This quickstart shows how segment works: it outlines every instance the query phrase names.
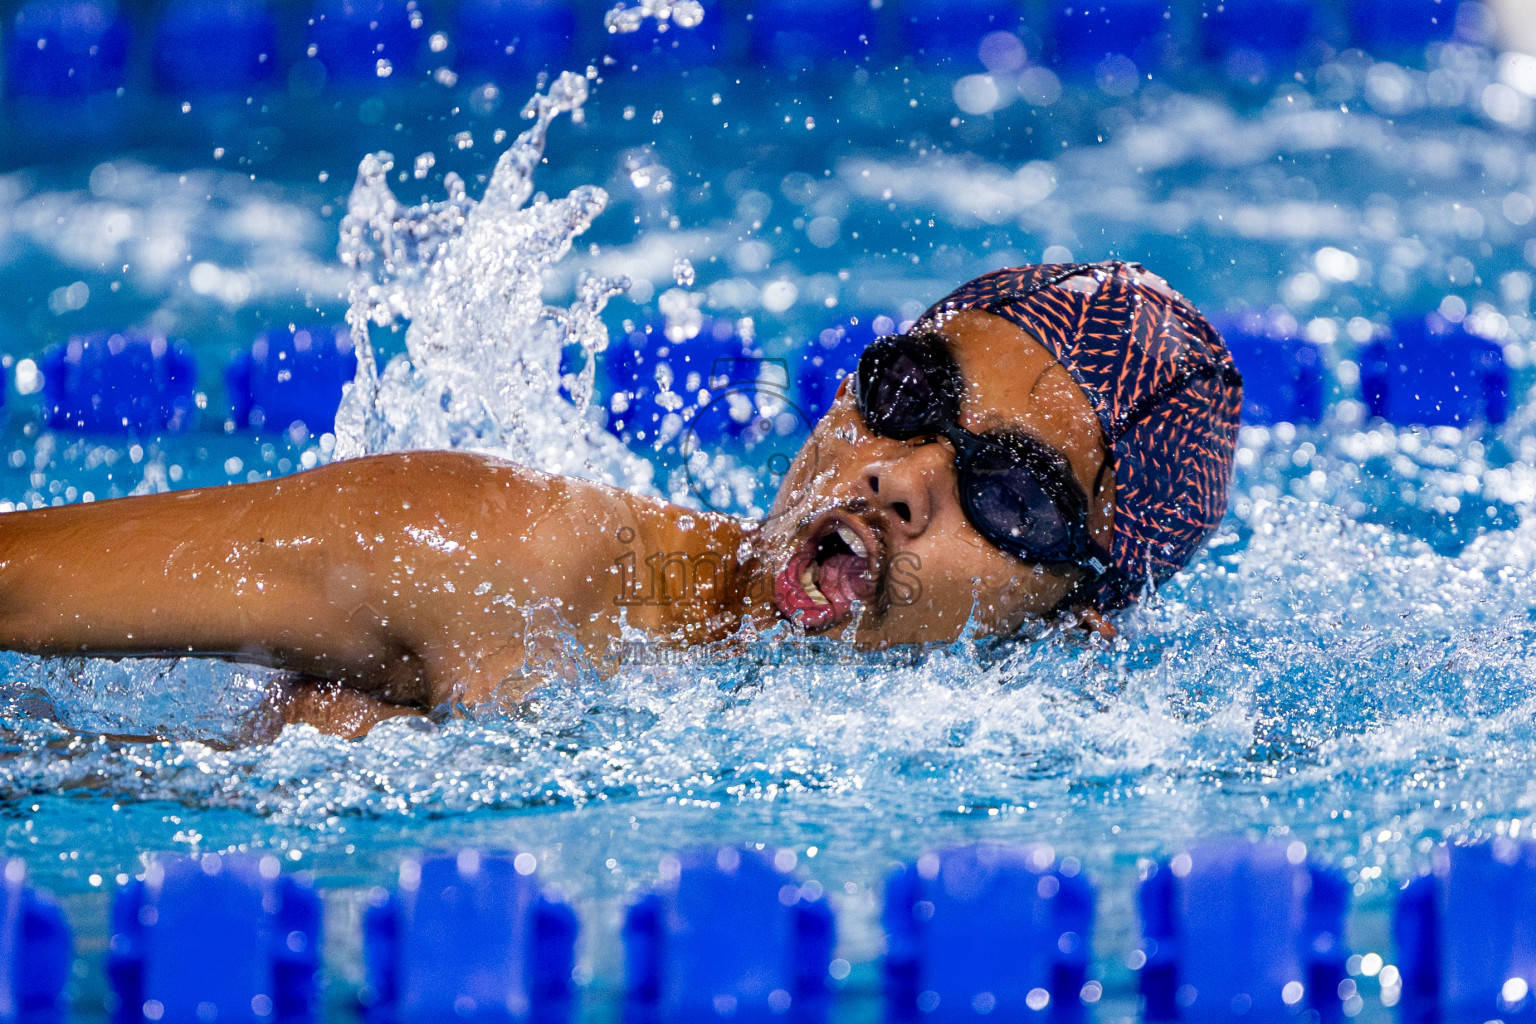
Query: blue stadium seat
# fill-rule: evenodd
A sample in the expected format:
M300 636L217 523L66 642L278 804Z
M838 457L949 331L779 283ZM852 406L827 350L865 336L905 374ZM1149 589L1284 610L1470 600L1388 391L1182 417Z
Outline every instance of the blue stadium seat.
M331 431L345 385L355 377L357 363L350 335L344 327L325 325L274 328L261 333L248 352L236 353L226 370L226 383L236 427L283 432L300 421L315 435Z
M1401 984L1399 1020L1406 1024L1478 1024L1490 1020L1524 1020L1530 1017L1536 989L1536 845L1501 837L1484 844L1438 848L1433 857L1433 871L1410 882L1398 897L1393 926Z
M278 69L275 28L272 16L262 3L251 0L172 0L161 13L154 39L154 71L159 88L176 96L242 92L274 80Z
M0 898L0 994L3 1017L9 1024L62 1024L66 1014L64 994L74 960L73 938L60 908L50 899L27 886L25 862L17 858L5 862L3 893Z
M1130 57L1144 73L1160 61L1160 42L1172 24L1166 16L1171 6L1167 0L1051 0L1055 56L1058 64L1068 74L1089 78L1106 58L1115 55Z
M1016 0L974 0L968 3L957 0L907 0L899 9L906 53L913 54L928 63L956 62L976 67L980 41L990 33L1000 31L1014 32L1020 30L1023 8Z
M390 894L378 893L364 920L364 946L368 982L362 999L369 1024L413 1024L431 1021L560 1024L570 1018L577 920L568 906L540 890L535 875L536 862L532 855L494 856L467 849L455 855L402 863L398 890Z
M365 87L379 82L380 61L388 61L394 82L409 81L417 67L420 47L427 35L417 29L423 16L409 0L318 0L312 12L307 37L315 56L325 68L329 82L345 87Z
M108 974L116 1000L115 1024L308 1024L317 1020L321 914L320 899L307 884L282 873L278 857L207 854L197 858L172 858L151 862L141 880L132 880L120 890L113 905Z
M1347 6L1352 44L1380 58L1422 58L1425 47L1431 43L1450 39L1454 35L1457 5L1456 0L1352 0Z
M456 42L459 70L507 77L520 88L527 85L523 78L538 70L557 71L568 61L577 27L575 14L570 0L464 0L458 5Z
M702 1024L727 1019L742 1024L793 1021L797 1024L823 1024L829 1004L828 974L834 943L834 920L817 884L798 884L789 872L793 859L787 852L766 853L750 848L724 847L691 851L663 860L661 883L632 906L625 920L626 972L625 1017L627 1024Z
M1239 1020L1252 1024L1282 1024L1308 1018L1327 1024L1341 1024L1344 1018L1339 986L1345 977L1344 919L1348 904L1348 886L1341 876L1308 863L1302 843L1253 843L1233 840L1202 844L1146 871L1138 895L1145 957L1140 980L1147 1020L1201 1024Z
M88 96L115 90L125 84L129 34L114 5L94 0L34 0L16 11L10 34L6 72L6 89L11 96L50 99Z
M1289 73L1313 38L1317 21L1313 0L1223 0L1218 4L1206 7L1202 22L1206 56L1224 64L1230 77L1250 77L1255 83L1278 73Z
M1323 416L1326 394L1323 361L1318 348L1260 314L1247 314L1214 319L1244 380L1243 423L1251 425L1268 425L1276 423L1317 424Z
M1436 326L1444 329L1444 333L1430 330L1429 318L1411 317L1394 320L1392 336L1375 340L1362 351L1359 358L1361 391L1370 414L1398 425L1465 426L1478 422L1499 425L1507 418L1510 380L1501 345L1470 333L1459 325L1446 324L1436 316Z
M896 319L884 314L863 313L844 318L828 326L807 342L799 352L794 374L798 404L813 424L822 417L831 406L844 376L853 371L863 350L877 337L897 332Z
M1075 867L1063 868L1049 848L986 843L929 853L897 871L887 883L883 920L887 941L884 976L888 1021L968 1022L991 1016L1008 1021L1075 1022L1084 1019L1083 988L1088 979L1094 911L1094 890Z
M759 60L785 70L798 71L808 70L825 62L837 62L841 65L862 59L874 46L875 18L867 0L761 0L753 6L752 35L754 56Z
M44 377L42 410L50 428L114 434L141 434L192 429L196 418L195 397L196 365L190 348L181 342L135 332L103 333L73 337L66 343L48 348L38 362Z

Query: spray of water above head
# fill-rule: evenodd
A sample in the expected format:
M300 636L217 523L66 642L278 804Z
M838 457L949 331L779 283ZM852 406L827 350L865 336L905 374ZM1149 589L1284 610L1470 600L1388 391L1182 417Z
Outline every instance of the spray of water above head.
M446 199L414 206L400 203L386 181L394 162L388 153L369 154L361 163L342 226L339 255L352 274L347 318L359 359L358 373L337 414L337 457L416 449L464 449L505 457L544 471L600 480L633 490L649 490L652 469L587 416L593 360L572 389L574 403L559 395L559 360L562 347L575 342L592 355L607 347L607 333L599 315L609 298L629 287L627 278L584 277L571 306L551 306L542 301L543 271L562 259L608 202L605 190L587 184L554 201L533 196L533 173L543 158L549 126L563 112L577 119L589 92L585 76L565 71L523 110L533 122L500 157L481 199L470 199L458 175L445 176ZM369 330L406 324L406 351L380 370Z
M638 32L647 18L663 22L670 21L682 28L692 28L701 23L704 17L703 5L696 0L643 0L631 8L622 2L605 14L604 23L610 33L621 34Z

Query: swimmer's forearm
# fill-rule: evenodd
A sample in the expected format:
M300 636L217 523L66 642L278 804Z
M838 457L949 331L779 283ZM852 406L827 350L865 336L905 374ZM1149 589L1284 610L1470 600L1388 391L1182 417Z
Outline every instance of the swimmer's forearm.
M518 467L456 453L419 453L339 463L282 480L0 515L0 647L42 654L222 654L336 680L362 682L393 700L437 703L449 688L467 685L470 696L521 670L525 607L544 603L556 609L592 643L611 630L621 579L614 568L625 526L640 525L628 502L610 489L554 479Z
M282 496L267 488L224 488L0 515L0 646L35 653L149 654L165 653L241 654L267 660L265 648L285 631L273 616L281 604L286 625L307 618L323 629L327 603L316 600L314 581L285 566L276 549L296 541Z
M0 515L0 647L40 654L222 654L335 679L388 676L420 677L418 638L410 632L421 618L392 614L401 603L403 575L441 572L440 553L402 535L400 517L438 485L433 469L443 459L397 457L338 464L280 480Z
M421 711L380 700L351 687L306 681L286 683L277 695L275 710L283 724L306 724L332 735L355 738L365 735L377 724L390 718L421 715Z

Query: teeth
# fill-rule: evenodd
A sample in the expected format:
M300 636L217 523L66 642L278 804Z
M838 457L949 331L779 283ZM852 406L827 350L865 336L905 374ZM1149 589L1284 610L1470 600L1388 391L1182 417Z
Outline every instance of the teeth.
M857 557L867 557L867 550L857 534L845 525L839 525L836 530L839 536Z
M815 576L812 565L808 564L802 569L799 580L805 593L818 605L828 605L831 603L819 589L816 584Z

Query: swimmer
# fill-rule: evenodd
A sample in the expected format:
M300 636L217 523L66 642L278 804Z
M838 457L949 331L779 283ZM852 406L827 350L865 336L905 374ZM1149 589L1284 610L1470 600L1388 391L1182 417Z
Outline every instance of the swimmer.
M347 460L277 480L0 514L0 648L43 655L212 656L277 667L293 673L276 702L283 719L354 737L391 716L518 697L546 678L533 637L552 626L570 632L599 666L623 659L626 626L662 646L712 643L780 623L868 648L955 640L968 625L984 634L1010 634L1031 618L1069 612L1090 629L1112 633L1104 617L1187 564L1224 515L1241 404L1242 382L1219 336L1192 305L1139 265L1116 262L1003 269L970 281L937 303L906 332L873 341L794 460L765 522L749 523L473 454L430 450Z

